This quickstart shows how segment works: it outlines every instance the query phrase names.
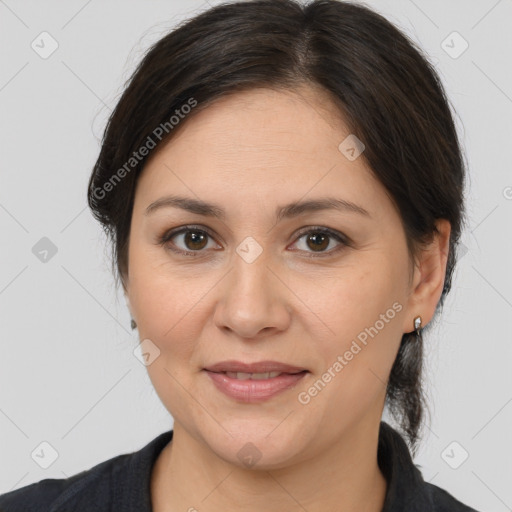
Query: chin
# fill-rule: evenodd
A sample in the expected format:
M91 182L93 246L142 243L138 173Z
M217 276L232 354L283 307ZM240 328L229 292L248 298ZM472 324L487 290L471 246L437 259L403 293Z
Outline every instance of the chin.
M303 448L304 438L304 427L291 424L283 425L290 420L286 419L280 426L278 420L267 420L239 421L234 420L224 425L228 432L223 431L222 435L217 434L211 437L207 433L201 434L204 440L215 454L228 463L250 470L266 470L283 468L291 464L299 455Z

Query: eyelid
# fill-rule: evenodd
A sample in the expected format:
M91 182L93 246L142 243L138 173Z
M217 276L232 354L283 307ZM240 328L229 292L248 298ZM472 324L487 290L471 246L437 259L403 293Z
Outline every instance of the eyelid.
M186 225L178 228L173 229L165 231L163 234L158 236L158 244L163 246L167 246L171 239L178 235L185 233L188 231L197 231L206 233L210 238L216 242L216 238L212 231L207 228L203 226L195 225ZM184 255L191 255L194 257L201 256L204 251L186 251L182 249L176 249L169 246L169 249L176 253Z
M329 234L331 237L335 238L344 243L348 245L351 244L351 240L343 233L325 226L315 225L307 226L300 229L296 234L295 232L295 237L299 238L305 234L312 232L320 232L325 234Z
M294 234L295 239L295 243L306 234L313 232L327 234L330 238L334 238L339 244L339 246L327 251L315 253L306 251L306 258L321 258L323 257L327 258L336 254L341 250L348 247L352 247L352 241L344 234L338 231L324 226L314 225L312 226L306 226ZM297 252L303 252L305 251L295 250Z
M326 234L337 241L342 246L327 251L318 253L305 251L308 257L314 258L331 256L345 247L352 247L352 240L344 234L336 230L323 226L314 225L301 228L298 232L294 233L294 243L307 234L313 232L318 232ZM158 244L164 246L169 243L171 239L178 235L194 230L205 233L217 243L216 237L208 227L197 225L186 225L177 228L165 231L162 235L158 236ZM188 251L169 247L169 249L176 253L187 256L188 255L195 257L201 256L206 251L202 250L198 251ZM305 252L297 249L293 252Z

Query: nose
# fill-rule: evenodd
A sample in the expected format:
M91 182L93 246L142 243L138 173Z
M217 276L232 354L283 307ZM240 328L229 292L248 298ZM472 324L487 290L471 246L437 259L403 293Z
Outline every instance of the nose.
M290 324L292 308L289 300L293 295L276 271L272 269L266 258L261 257L249 264L240 257L236 257L232 269L220 284L219 295L214 314L215 325L220 329L232 332L242 338L253 339L266 337L286 330Z

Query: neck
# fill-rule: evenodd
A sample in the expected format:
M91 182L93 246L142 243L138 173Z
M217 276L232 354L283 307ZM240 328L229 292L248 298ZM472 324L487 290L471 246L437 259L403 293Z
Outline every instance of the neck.
M285 468L268 471L241 468L223 460L189 435L179 423L175 422L172 442L167 445L158 458L152 474L151 489L154 512L173 512L177 510L209 512L223 510L242 509L249 512L292 510L314 512L333 510L344 512L381 512L386 494L386 481L377 464L378 431L379 425L356 425L326 451L310 459Z

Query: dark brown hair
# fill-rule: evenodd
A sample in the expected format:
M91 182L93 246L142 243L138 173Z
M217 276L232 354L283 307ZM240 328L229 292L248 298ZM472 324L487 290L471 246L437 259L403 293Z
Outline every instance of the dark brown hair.
M293 90L309 84L327 92L351 132L365 144L364 158L377 178L384 186L400 212L411 255L436 232L435 221L442 218L451 223L451 237L446 276L440 306L450 288L455 261L455 247L460 235L463 220L464 156L460 148L448 100L436 71L415 43L382 16L364 6L335 0L317 0L304 5L295 0L253 0L218 5L185 22L155 43L148 51L132 75L106 126L100 153L91 175L88 190L88 204L112 241L114 275L124 284L128 266L128 243L136 183L149 155L140 148L162 145L196 113L223 95L256 87ZM422 337L404 333L387 385L386 403L415 452L426 404L422 389Z

